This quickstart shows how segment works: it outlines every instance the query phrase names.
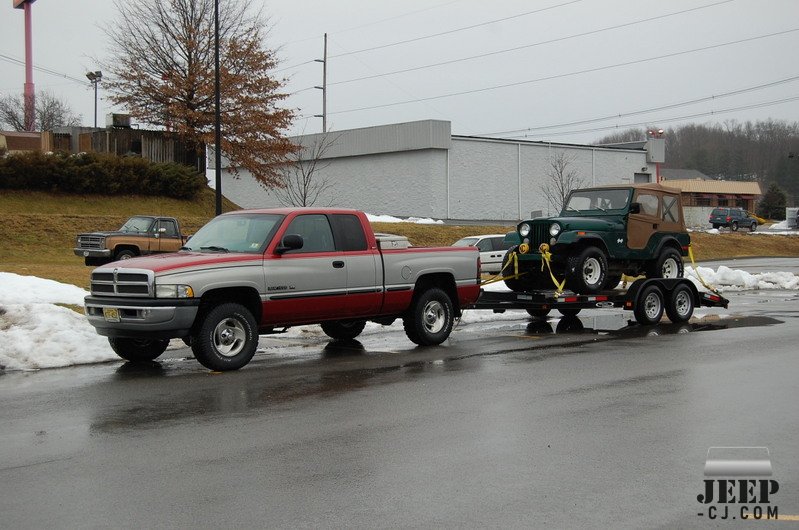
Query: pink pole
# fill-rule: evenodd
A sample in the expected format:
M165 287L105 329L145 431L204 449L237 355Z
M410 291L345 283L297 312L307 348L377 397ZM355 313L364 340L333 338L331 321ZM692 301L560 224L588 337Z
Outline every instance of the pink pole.
M24 2L25 32L25 83L24 87L25 113L25 130L30 131L35 131L35 90L33 80L32 40L32 24L31 7L32 1Z

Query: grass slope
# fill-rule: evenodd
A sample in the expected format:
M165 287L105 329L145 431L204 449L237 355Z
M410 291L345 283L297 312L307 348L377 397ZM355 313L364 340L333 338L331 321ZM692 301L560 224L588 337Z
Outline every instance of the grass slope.
M90 268L83 265L83 259L72 253L76 233L116 229L130 216L136 214L163 215L178 217L186 233L192 233L214 216L215 206L213 190L205 189L195 200L189 201L141 196L124 196L118 197L62 195L38 192L0 192L0 270L52 279L87 288ZM799 256L799 236L751 235L747 233L725 233L717 235L692 233L694 254L697 260L706 260L750 256ZM451 226L404 223L372 223L375 231L406 235L415 246L446 246L465 236L492 233L506 233L509 227L495 226ZM223 205L224 211L236 210L237 206L226 199Z

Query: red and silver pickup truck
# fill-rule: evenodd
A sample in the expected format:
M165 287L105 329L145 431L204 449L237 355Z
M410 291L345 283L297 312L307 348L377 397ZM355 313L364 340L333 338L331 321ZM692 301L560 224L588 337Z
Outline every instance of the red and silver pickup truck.
M408 338L419 345L437 345L447 339L462 308L476 301L480 293L479 254L474 247L409 248L404 238L376 236L363 212L341 209L288 208L263 210L243 210L220 215L201 228L178 253L133 258L96 268L91 272L91 295L85 298L86 315L99 334L107 337L116 354L130 361L153 360L164 352L170 338L183 338L191 347L197 360L210 370L236 370L246 365L255 353L260 335L291 326L319 323L326 334L335 339L351 339L360 334L368 320L387 325L401 317Z

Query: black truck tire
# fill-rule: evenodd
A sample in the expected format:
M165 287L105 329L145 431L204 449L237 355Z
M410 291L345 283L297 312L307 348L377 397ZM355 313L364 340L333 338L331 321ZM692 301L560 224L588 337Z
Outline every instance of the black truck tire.
M409 309L403 317L403 324L407 337L416 344L422 346L438 345L445 341L450 335L454 322L454 311L452 301L445 291L438 288L433 287L415 296Z
M146 362L154 360L164 352L169 344L169 340L163 339L140 339L117 337L109 337L108 340L111 347L118 356L130 362Z
M122 260L126 260L131 258L136 257L137 254L134 251L126 249L124 249L117 252L116 251L115 257L114 257L116 261Z
M588 246L580 251L570 255L567 262L566 275L566 288L570 289L579 294L595 294L601 291L605 286L606 280L608 273L608 262L607 258L602 250L593 246Z
M324 333L332 339L341 340L351 340L360 335L364 329L366 324L366 320L340 320L336 321L332 321L322 322L320 325Z
M649 266L646 271L646 278L681 278L684 274L684 264L681 254L675 249L671 247L667 247L662 250L660 254Z
M202 316L197 331L191 338L191 347L197 361L208 369L216 371L227 371L239 369L248 364L254 355L258 344L257 324L251 312L245 306L235 303L223 303L211 309Z

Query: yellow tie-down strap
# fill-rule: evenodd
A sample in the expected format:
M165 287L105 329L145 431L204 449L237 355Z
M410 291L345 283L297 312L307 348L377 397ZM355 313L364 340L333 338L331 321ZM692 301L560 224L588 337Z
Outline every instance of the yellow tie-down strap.
M514 251L509 254L509 258L498 274L486 280L482 281L480 285L486 285L508 279L515 279L527 273L519 273L518 262L518 253ZM510 265L513 265L513 274L509 276L503 276L503 274Z
M565 285L565 279L559 283L551 269L551 253L549 249L549 245L543 242L539 247L542 257L542 262L541 269L543 273L545 265L556 288L556 294L558 295L563 292Z
M688 244L688 254L690 258L692 267L697 277L702 285L709 290L715 294L720 295L719 291L714 287L708 284L702 277L696 267L691 244Z

